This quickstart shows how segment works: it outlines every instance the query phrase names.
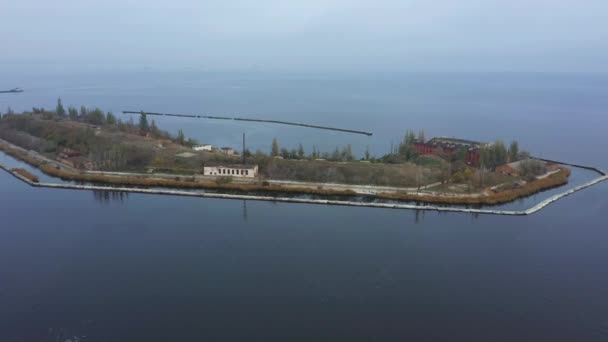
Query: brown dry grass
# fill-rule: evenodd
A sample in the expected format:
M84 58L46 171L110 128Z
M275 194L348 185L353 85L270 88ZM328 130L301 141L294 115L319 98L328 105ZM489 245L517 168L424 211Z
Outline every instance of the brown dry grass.
M8 155L20 160L30 165L35 167L39 167L41 164L39 161L20 150L13 149L3 144L0 144L0 150L7 154Z
M10 171L20 175L21 176L33 182L38 183L39 181L39 177L31 173L24 169L20 168L14 168L10 170Z
M387 199L411 201L418 201L432 203L452 204L456 205L469 204L473 205L476 204L495 205L510 202L520 198L526 197L545 190L567 184L571 171L566 168L560 168L561 171L546 178L529 182L520 188L502 191L497 193L493 193L489 195L471 196L459 196L425 195L402 193L381 193L376 196Z

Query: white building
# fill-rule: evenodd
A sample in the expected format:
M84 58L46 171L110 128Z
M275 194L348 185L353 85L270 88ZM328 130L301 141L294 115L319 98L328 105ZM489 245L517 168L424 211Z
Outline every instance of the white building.
M208 176L219 176L240 177L244 177L253 178L257 176L258 172L258 165L239 165L235 164L233 165L217 165L209 166L205 165L203 168L203 175Z
M202 145L197 145L192 147L193 150L198 151L212 151L213 147L212 145L208 144L204 144Z
M224 154L231 156L236 154L234 149L229 147L222 147L221 150Z

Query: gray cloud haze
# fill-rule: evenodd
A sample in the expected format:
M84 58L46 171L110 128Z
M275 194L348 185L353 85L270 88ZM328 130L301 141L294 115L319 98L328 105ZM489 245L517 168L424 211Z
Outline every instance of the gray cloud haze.
M403 70L571 71L608 72L608 0L472 0L438 1L408 0L397 1L325 0L291 1L268 0L206 1L184 0L165 1L85 0L0 0L0 28L3 33L0 63L47 63L174 67L193 67L212 70L235 69L290 70L328 69Z

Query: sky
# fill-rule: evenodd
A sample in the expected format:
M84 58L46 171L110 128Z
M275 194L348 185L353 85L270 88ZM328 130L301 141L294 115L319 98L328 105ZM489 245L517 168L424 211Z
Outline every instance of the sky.
M483 71L608 72L608 0L376 0L372 1L352 0L230 0L216 1L194 0L149 0L145 1L113 0L96 1L88 0L0 0L0 29L3 34L0 64L51 64L81 66L92 65L136 67L196 68L206 70L391 70L418 71Z

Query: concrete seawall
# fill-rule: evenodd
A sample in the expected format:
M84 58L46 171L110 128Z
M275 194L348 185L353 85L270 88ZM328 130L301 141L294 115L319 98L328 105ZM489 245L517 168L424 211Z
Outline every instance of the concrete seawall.
M445 207L430 205L399 204L383 203L372 203L348 201L297 198L232 194L204 193L183 191L177 190L116 187L85 185L42 183L35 183L24 177L16 173L12 172L7 168L0 164L0 168L29 185L35 187L60 189L102 191L125 192L147 194L166 195L210 198L263 201L314 204L380 208L395 209L429 210L443 212L453 212L500 215L519 216L530 215L539 211L562 198L599 183L608 180L608 176L600 170L596 169L594 170L603 175L602 176L584 184L573 188L551 197L540 202L527 210L500 210Z

